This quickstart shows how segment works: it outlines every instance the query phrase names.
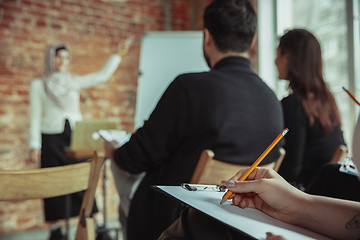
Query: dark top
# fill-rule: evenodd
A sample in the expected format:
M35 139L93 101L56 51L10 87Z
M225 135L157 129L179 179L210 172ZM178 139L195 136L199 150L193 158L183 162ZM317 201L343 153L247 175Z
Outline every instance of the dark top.
M307 189L307 193L311 194L343 199L360 202L360 182L357 176L350 173L341 171L341 164L337 163L327 163L321 168L319 172L314 179L314 180Z
M156 239L179 215L179 203L151 189L150 185L179 185L190 180L202 150L209 149L214 151L216 159L224 161L251 165L283 129L283 122L281 104L271 90L251 69L249 60L241 57L228 57L218 62L210 72L184 74L177 77L169 86L161 98L148 120L132 136L129 142L114 152L114 159L118 166L132 173L138 173L146 171L146 175L142 181L132 200L128 220L128 240L137 239ZM279 143L269 155L263 160L263 164L274 161L279 155L278 151Z
M285 146L286 154L278 173L283 176L288 181L296 185L302 184L306 188L311 182L321 167L330 161L337 147L342 144L345 144L341 128L337 127L330 132L326 134L318 119L315 119L313 126L310 125L308 116L303 106L300 96L292 94L282 100L285 126L290 129L285 138Z

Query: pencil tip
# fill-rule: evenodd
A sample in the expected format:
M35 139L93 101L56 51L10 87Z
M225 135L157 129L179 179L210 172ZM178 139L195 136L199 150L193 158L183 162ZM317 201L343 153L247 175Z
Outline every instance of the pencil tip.
M221 202L219 203L221 204L225 202L226 200L226 198L222 198Z

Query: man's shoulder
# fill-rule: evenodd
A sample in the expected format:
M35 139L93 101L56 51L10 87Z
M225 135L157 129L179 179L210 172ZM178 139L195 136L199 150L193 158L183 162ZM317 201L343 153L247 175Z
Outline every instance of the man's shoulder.
M191 72L185 73L178 75L177 79L193 79L202 78L200 77L211 75L211 72L209 71L202 71L200 72Z
M211 75L208 70L203 72L194 72L184 73L177 76L172 83L172 85L178 85L187 86L186 88L193 86L204 84L208 81L207 80L211 79Z

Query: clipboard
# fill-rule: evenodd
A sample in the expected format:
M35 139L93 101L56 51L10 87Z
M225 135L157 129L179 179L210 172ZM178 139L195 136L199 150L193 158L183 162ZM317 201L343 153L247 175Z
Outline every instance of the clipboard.
M113 129L101 129L97 131L100 136L105 140L111 142L111 141L115 141L120 144L122 145L129 141L131 134L123 130Z
M225 192L226 190L227 189L222 189L222 186L220 185L213 185L201 184L197 184L183 183L182 182L181 187L190 191L210 191Z
M331 238L329 238L301 227L285 223L275 219L255 209L249 208L242 209L236 206L231 204L231 201L227 201L222 204L219 204L224 192L208 191L190 191L180 186L153 186L154 189L194 208L202 212L228 226L232 228L256 239L265 239L267 231L282 236L286 239L297 240L306 240L310 239L327 240Z

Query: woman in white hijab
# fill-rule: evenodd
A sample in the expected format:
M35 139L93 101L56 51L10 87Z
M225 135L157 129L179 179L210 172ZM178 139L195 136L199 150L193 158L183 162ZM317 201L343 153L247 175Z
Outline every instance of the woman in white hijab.
M30 131L29 136L30 158L32 161L39 162L41 158L41 167L49 167L65 165L71 163L65 153L65 147L70 146L71 130L77 121L81 120L82 116L80 110L80 98L79 91L84 88L91 87L106 81L110 78L117 68L121 61L121 57L127 53L133 38L120 42L118 53L111 55L100 71L82 76L71 75L68 70L71 60L69 48L66 44L52 45L47 49L45 57L45 72L42 78L36 79L31 83L30 94ZM44 200L45 216L45 220L54 223L52 229L54 230L50 235L50 239L62 239L61 229L56 224L58 220L65 218L65 197L58 197ZM80 208L82 198L82 194L70 194L71 208L70 217L78 215Z

